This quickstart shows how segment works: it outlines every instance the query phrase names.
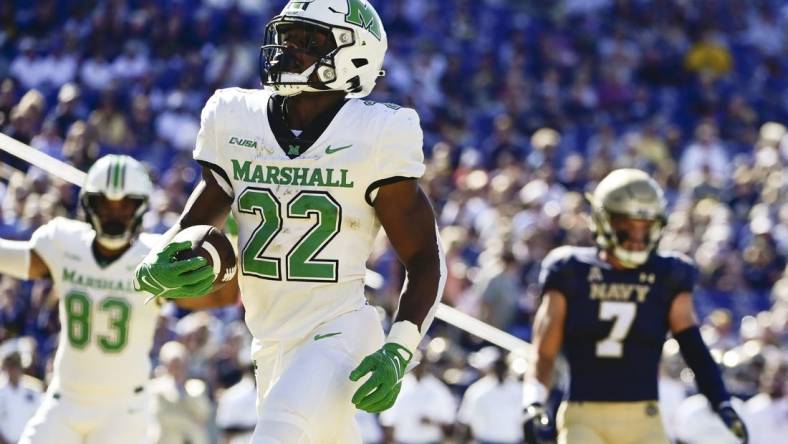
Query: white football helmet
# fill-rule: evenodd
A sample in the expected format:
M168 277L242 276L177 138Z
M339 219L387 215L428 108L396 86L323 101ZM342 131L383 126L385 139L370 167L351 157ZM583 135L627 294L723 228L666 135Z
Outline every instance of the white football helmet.
M141 163L127 155L108 155L101 158L88 170L86 179L80 193L80 203L85 212L88 221L96 232L96 240L103 246L110 249L119 249L129 244L141 227L142 216L147 211L149 198L154 189L147 171ZM137 206L132 220L114 220L102 223L99 218L97 208L101 196L109 200L131 199Z
M660 186L646 172L635 169L617 169L608 174L597 186L592 195L586 195L592 206L592 230L595 234L595 240L600 249L611 252L625 267L634 268L645 263L651 252L658 244L666 219L667 204ZM646 250L640 251L625 250L621 245L619 235L615 233L611 225L611 219L614 214L634 219L643 219L652 221Z
M367 96L373 89L378 77L385 75L382 66L387 47L387 37L379 15L367 0L291 0L278 15L266 25L265 38L260 54L260 74L263 85L272 88L278 95L291 96L304 92L345 91L351 97L359 98ZM294 26L303 26L307 29L323 31L331 40L328 52L311 55L318 57L318 61L302 72L289 72L288 53L281 36L282 30ZM301 50L309 51L308 47Z

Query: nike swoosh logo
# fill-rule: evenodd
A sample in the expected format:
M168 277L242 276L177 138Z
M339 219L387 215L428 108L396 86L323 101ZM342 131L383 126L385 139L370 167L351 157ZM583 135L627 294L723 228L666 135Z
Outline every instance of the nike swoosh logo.
M341 334L341 332L336 332L334 333L323 334L323 335L318 334L314 336L314 341L319 341L317 340L323 339Z
M334 148L330 145L326 148L325 153L328 154L332 154L349 148L353 146L353 144L340 147Z
M142 275L139 280L144 284L149 287L153 287L154 291L163 289L163 287L162 286L158 284L158 282L151 278L149 281L148 276ZM140 287L137 291L142 290L142 287Z

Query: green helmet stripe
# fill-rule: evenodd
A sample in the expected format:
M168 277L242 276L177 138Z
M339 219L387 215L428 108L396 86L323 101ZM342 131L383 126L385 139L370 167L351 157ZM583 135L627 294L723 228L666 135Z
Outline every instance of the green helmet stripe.
M126 163L124 158L121 157L122 163L122 165L120 173L120 185L121 189L125 189L125 180L127 163Z
M105 187L108 189L110 185L112 177L112 169L111 167L107 169L107 174Z
M117 190L119 186L120 172L120 158L116 156L113 171L113 187Z

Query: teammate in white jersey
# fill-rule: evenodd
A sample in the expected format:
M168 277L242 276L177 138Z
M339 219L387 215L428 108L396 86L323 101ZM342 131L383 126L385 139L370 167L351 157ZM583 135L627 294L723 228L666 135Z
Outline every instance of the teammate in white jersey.
M145 388L150 372L149 354L159 310L157 303L144 304L146 297L134 291L132 282L134 269L159 239L159 235L139 233L142 217L148 206L148 198L153 188L145 168L131 157L110 155L100 158L89 171L80 194L80 202L89 223L58 217L36 230L29 241L9 241L0 239L0 273L21 279L51 278L59 299L59 316L62 329L55 358L53 378L41 407L26 426L19 443L44 444L141 443L148 427ZM201 271L195 275L184 275L184 282L199 281L207 272ZM183 267L199 268L204 261L194 260ZM232 292L232 285L223 291Z
M424 173L421 130L415 110L360 100L372 90L381 71L388 40L379 17L367 0L293 0L267 25L265 42L261 50L263 90L226 89L217 91L204 107L194 158L203 166L203 177L182 214L178 227L167 233L162 248L179 230L197 224L218 224L232 211L239 228L240 283L247 324L255 339L253 357L257 365L258 417L253 443L355 443L361 440L353 419L356 407L376 413L393 405L409 360L433 318L442 289L445 272L433 212L416 180ZM407 272L407 280L390 333L385 338L376 312L364 298L365 262L382 225ZM168 272L172 258L150 255L137 270L137 283L147 276L168 284L167 293L190 296Z

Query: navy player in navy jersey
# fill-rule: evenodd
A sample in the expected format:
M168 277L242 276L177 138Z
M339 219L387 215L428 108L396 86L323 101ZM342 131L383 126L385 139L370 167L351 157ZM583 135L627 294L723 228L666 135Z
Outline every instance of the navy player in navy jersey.
M701 337L693 307L692 294L698 272L688 257L655 251L666 217L666 204L660 186L642 170L620 169L609 174L589 197L597 246L588 248L566 246L555 249L544 259L540 276L542 299L534 321L533 342L537 353L530 376L526 377L524 387L524 430L527 443L552 442L550 419L543 406L547 398L556 357L562 350L571 368L568 400L561 404L557 417L559 444L663 444L669 442L662 425L657 404L658 366L665 337L670 332L679 343L683 357L695 374L697 385L729 430L743 442L747 443L747 432L743 422L730 405L730 398L717 367Z

